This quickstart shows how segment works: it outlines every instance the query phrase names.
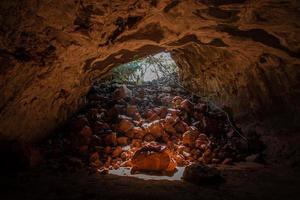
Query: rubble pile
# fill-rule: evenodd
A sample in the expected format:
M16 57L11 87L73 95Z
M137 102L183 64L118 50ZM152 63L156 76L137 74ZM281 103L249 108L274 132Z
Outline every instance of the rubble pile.
M133 170L142 171L175 171L177 166L187 166L193 163L205 165L210 164L229 164L243 160L252 153L258 153L249 151L248 142L237 134L235 129L231 125L224 113L215 110L206 102L175 85L161 79L139 85L114 83L108 84L100 83L93 86L87 97L87 106L75 117L71 121L57 137L49 139L44 147L48 163L58 169L74 169L86 167L93 173L108 173L109 169L117 169L121 167L129 167Z

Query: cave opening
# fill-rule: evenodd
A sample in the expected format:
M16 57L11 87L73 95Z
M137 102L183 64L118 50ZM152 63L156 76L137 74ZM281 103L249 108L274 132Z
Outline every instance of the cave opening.
M225 1L207 0L128 0L74 0L64 1L2 0L0 4L0 174L0 199L163 199L299 199L300 172L299 117L300 112L299 3L295 0L278 1L272 0L229 0Z
M218 182L223 180L215 167L207 167L212 165L216 166L229 165L249 159L258 162L262 161L260 154L264 147L259 137L246 138L241 131L234 124L228 113L216 105L205 97L197 95L183 86L181 80L181 70L168 52L162 52L157 54L151 55L123 64L114 68L104 77L95 81L86 97L87 100L82 110L74 116L63 130L59 137L51 138L44 148L48 150L45 154L48 161L53 161L56 167L61 165L59 156L63 155L64 159L63 165L75 170L80 166L93 174L109 174L128 177L134 177L146 180L180 180L184 179L189 181L198 180L202 181L203 177L209 177L208 182L212 180ZM57 158L57 151L61 152ZM48 166L53 167L53 163ZM77 164L72 163L76 160ZM252 143L256 145L248 145Z

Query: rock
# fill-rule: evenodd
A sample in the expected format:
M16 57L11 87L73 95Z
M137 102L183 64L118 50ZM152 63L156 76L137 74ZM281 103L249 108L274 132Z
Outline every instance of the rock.
M90 155L89 162L90 160L90 166L95 168L99 168L104 164L98 159L100 158L98 152L94 152L94 153Z
M172 97L169 95L162 95L158 97L162 100L161 101L162 105L164 105L168 106L172 101Z
M155 140L154 136L150 134L146 134L144 138L144 139L146 142L150 142L155 141Z
M81 130L79 134L83 136L85 139L86 137L86 139L91 137L93 132L92 131L90 127L88 126L84 126Z
M68 157L67 160L68 164L70 164L70 165L75 167L76 168L81 168L85 165L84 164L81 159L80 159L76 157Z
M102 142L101 138L96 135L92 135L90 141L90 146L99 146L103 143Z
M176 108L180 108L180 105L181 103L184 99L183 98L179 96L175 96L172 100L173 107Z
M88 145L83 145L78 148L78 152L82 155L87 155L88 153L88 149L89 149Z
M104 149L104 153L107 154L111 154L112 152L112 147L108 146L107 145Z
M208 108L207 104L203 103L199 103L194 106L195 111L201 113L205 113L206 112Z
M145 146L135 152L131 161L132 161L133 170L142 171L174 171L176 168L176 164L174 164L175 161L173 160L168 152L167 148L160 146Z
M116 131L124 133L126 133L131 130L134 126L134 124L128 119L121 119L119 123L118 123L116 127Z
M186 100L181 101L180 105L180 109L181 109L191 114L193 114L194 106L194 104L190 101L188 99L184 99Z
M160 118L160 117L155 111L151 109L152 110L148 110L147 114L146 112L145 119L146 117L147 121L151 122L155 120L159 120Z
M113 151L112 153L112 157L115 158L120 156L123 151L122 147L121 146L117 146Z
M202 160L204 164L208 164L212 162L212 160L214 157L213 153L211 149L205 149L207 150L203 153L202 158Z
M185 165L185 160L183 156L179 154L175 154L177 155L174 155L174 160L176 161L177 165L177 166L181 167Z
M232 165L233 164L233 160L230 158L225 158L222 163L224 165Z
M106 145L111 145L115 146L117 143L117 139L116 132L115 134L114 132L109 134L105 137L105 141Z
M260 154L253 154L251 155L246 157L245 160L248 162L258 162L262 159L261 158Z
M128 105L126 109L126 112L128 116L133 117L137 114L135 113L139 113L138 109L136 105Z
M172 88L168 86L164 86L166 87L162 87L161 91L162 89L162 92L164 92L168 93L172 91Z
M186 131L182 136L182 141L183 145L190 146L188 147L193 147L195 146L195 142L197 137L198 136L191 131Z
M161 124L159 120L156 120L148 124L144 124L143 127L146 131L146 132L150 134L156 139L160 137L161 137L164 132L163 126Z
M84 116L80 116L76 118L71 124L71 129L75 131L81 130L83 127L88 126L89 126L89 122L87 118Z
M131 143L131 147L138 147L138 148L142 146L142 140L140 139L133 139Z
M100 135L104 134L105 133L110 130L111 130L110 126L106 123L100 121L96 121L93 126L94 133Z
M81 130L79 134L82 136L86 144L88 144L90 141L93 134L93 133L90 127L88 126L84 126Z
M131 98L132 94L132 91L127 88L126 85L122 85L122 86L115 90L114 93L114 99L118 100L126 98Z
M140 127L133 127L131 130L126 133L126 136L130 138L142 139L145 135L146 133L146 131Z
M168 113L168 111L167 107L163 106L161 107L157 107L153 109L156 114L161 118L165 118Z
M168 116L170 116L174 118L175 120L177 118L179 113L180 113L180 110L176 109L169 108L168 111Z
M117 140L118 145L124 146L128 144L128 137L118 137Z
M205 134L199 134L199 135L195 142L195 147L199 148L200 149L205 150L210 142L208 138Z
M176 132L181 133L182 133L186 132L189 128L189 126L183 121L181 120L177 122L174 126L174 127L176 131Z
M183 174L183 179L187 181L192 183L204 185L207 184L217 184L221 182L222 182L223 178L222 179L220 171L215 168L206 166L207 165L195 164L191 164L191 165L186 167Z
M87 119L88 117L89 121L93 123L94 122L97 120L101 119L101 115L98 109L94 108L93 108L89 110L87 114Z

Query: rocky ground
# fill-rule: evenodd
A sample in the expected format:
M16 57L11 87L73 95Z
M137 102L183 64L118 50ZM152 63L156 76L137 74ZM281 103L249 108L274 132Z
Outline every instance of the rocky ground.
M157 181L137 179L138 178L116 176L108 174L108 175L87 174L85 170L74 173L55 173L51 171L43 169L37 169L33 171L19 174L18 176L1 177L0 185L1 189L0 195L1 199L10 200L20 199L27 200L38 200L42 199L47 200L55 200L104 199L172 199L183 199L236 200L241 199L252 200L265 199L280 200L284 199L293 200L299 198L300 173L285 167L265 166L248 162L246 163L238 163L232 166L226 165L219 169L226 180L226 181L218 185L197 185L182 181L167 181L161 180Z
M171 81L163 78L139 85L135 84L124 84L109 82L95 84L87 96L87 104L60 132L41 145L42 153L46 158L46 166L54 170L63 171L75 171L83 168L91 173L106 174L112 169L123 167L130 168L132 173L145 173L154 172L162 175L166 174L170 176L176 171L176 167L185 167L193 164L199 167L186 168L186 180L200 182L194 178L200 174L207 176L208 172L205 166L222 164L229 165L240 161L263 162L263 152L264 146L258 136L254 134L245 136L238 130L230 120L230 116L223 110L183 89L178 83L175 76ZM218 172L212 171L213 176L219 176ZM201 180L206 178L201 176Z
M2 190L0 194L1 199L136 199L157 199L162 198L185 199L296 199L300 195L298 190L300 174L297 168L269 164L268 160L264 160L263 151L264 147L257 134L245 135L228 119L228 115L212 104L184 90L175 82L163 80L159 80L141 85L124 84L97 84L91 89L86 106L67 124L52 136L38 146L40 154L31 149L31 164L40 163L37 167L12 175L6 173L1 176L0 186ZM134 173L145 173L151 171L161 172L161 176L173 171L179 166L187 167L183 179L170 181L166 180L144 180L139 178L120 176L109 174L110 169L116 169L124 166L134 169ZM38 158L42 157L42 164Z

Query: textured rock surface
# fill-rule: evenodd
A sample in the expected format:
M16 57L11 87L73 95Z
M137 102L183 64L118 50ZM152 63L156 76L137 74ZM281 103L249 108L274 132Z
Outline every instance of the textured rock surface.
M299 2L295 0L280 1L274 0L258 0L252 1L242 0L220 1L192 0L162 0L136 1L105 0L101 1L91 0L71 0L67 1L55 0L27 0L23 1L13 0L5 0L0 3L0 136L32 141L46 136L78 109L84 100L84 96L95 79L104 76L113 67L136 58L165 50L170 51L181 69L181 75L185 85L196 92L206 95L211 95L216 102L231 107L238 117L259 116L281 112L295 113L299 112L299 68L300 64L299 35Z

